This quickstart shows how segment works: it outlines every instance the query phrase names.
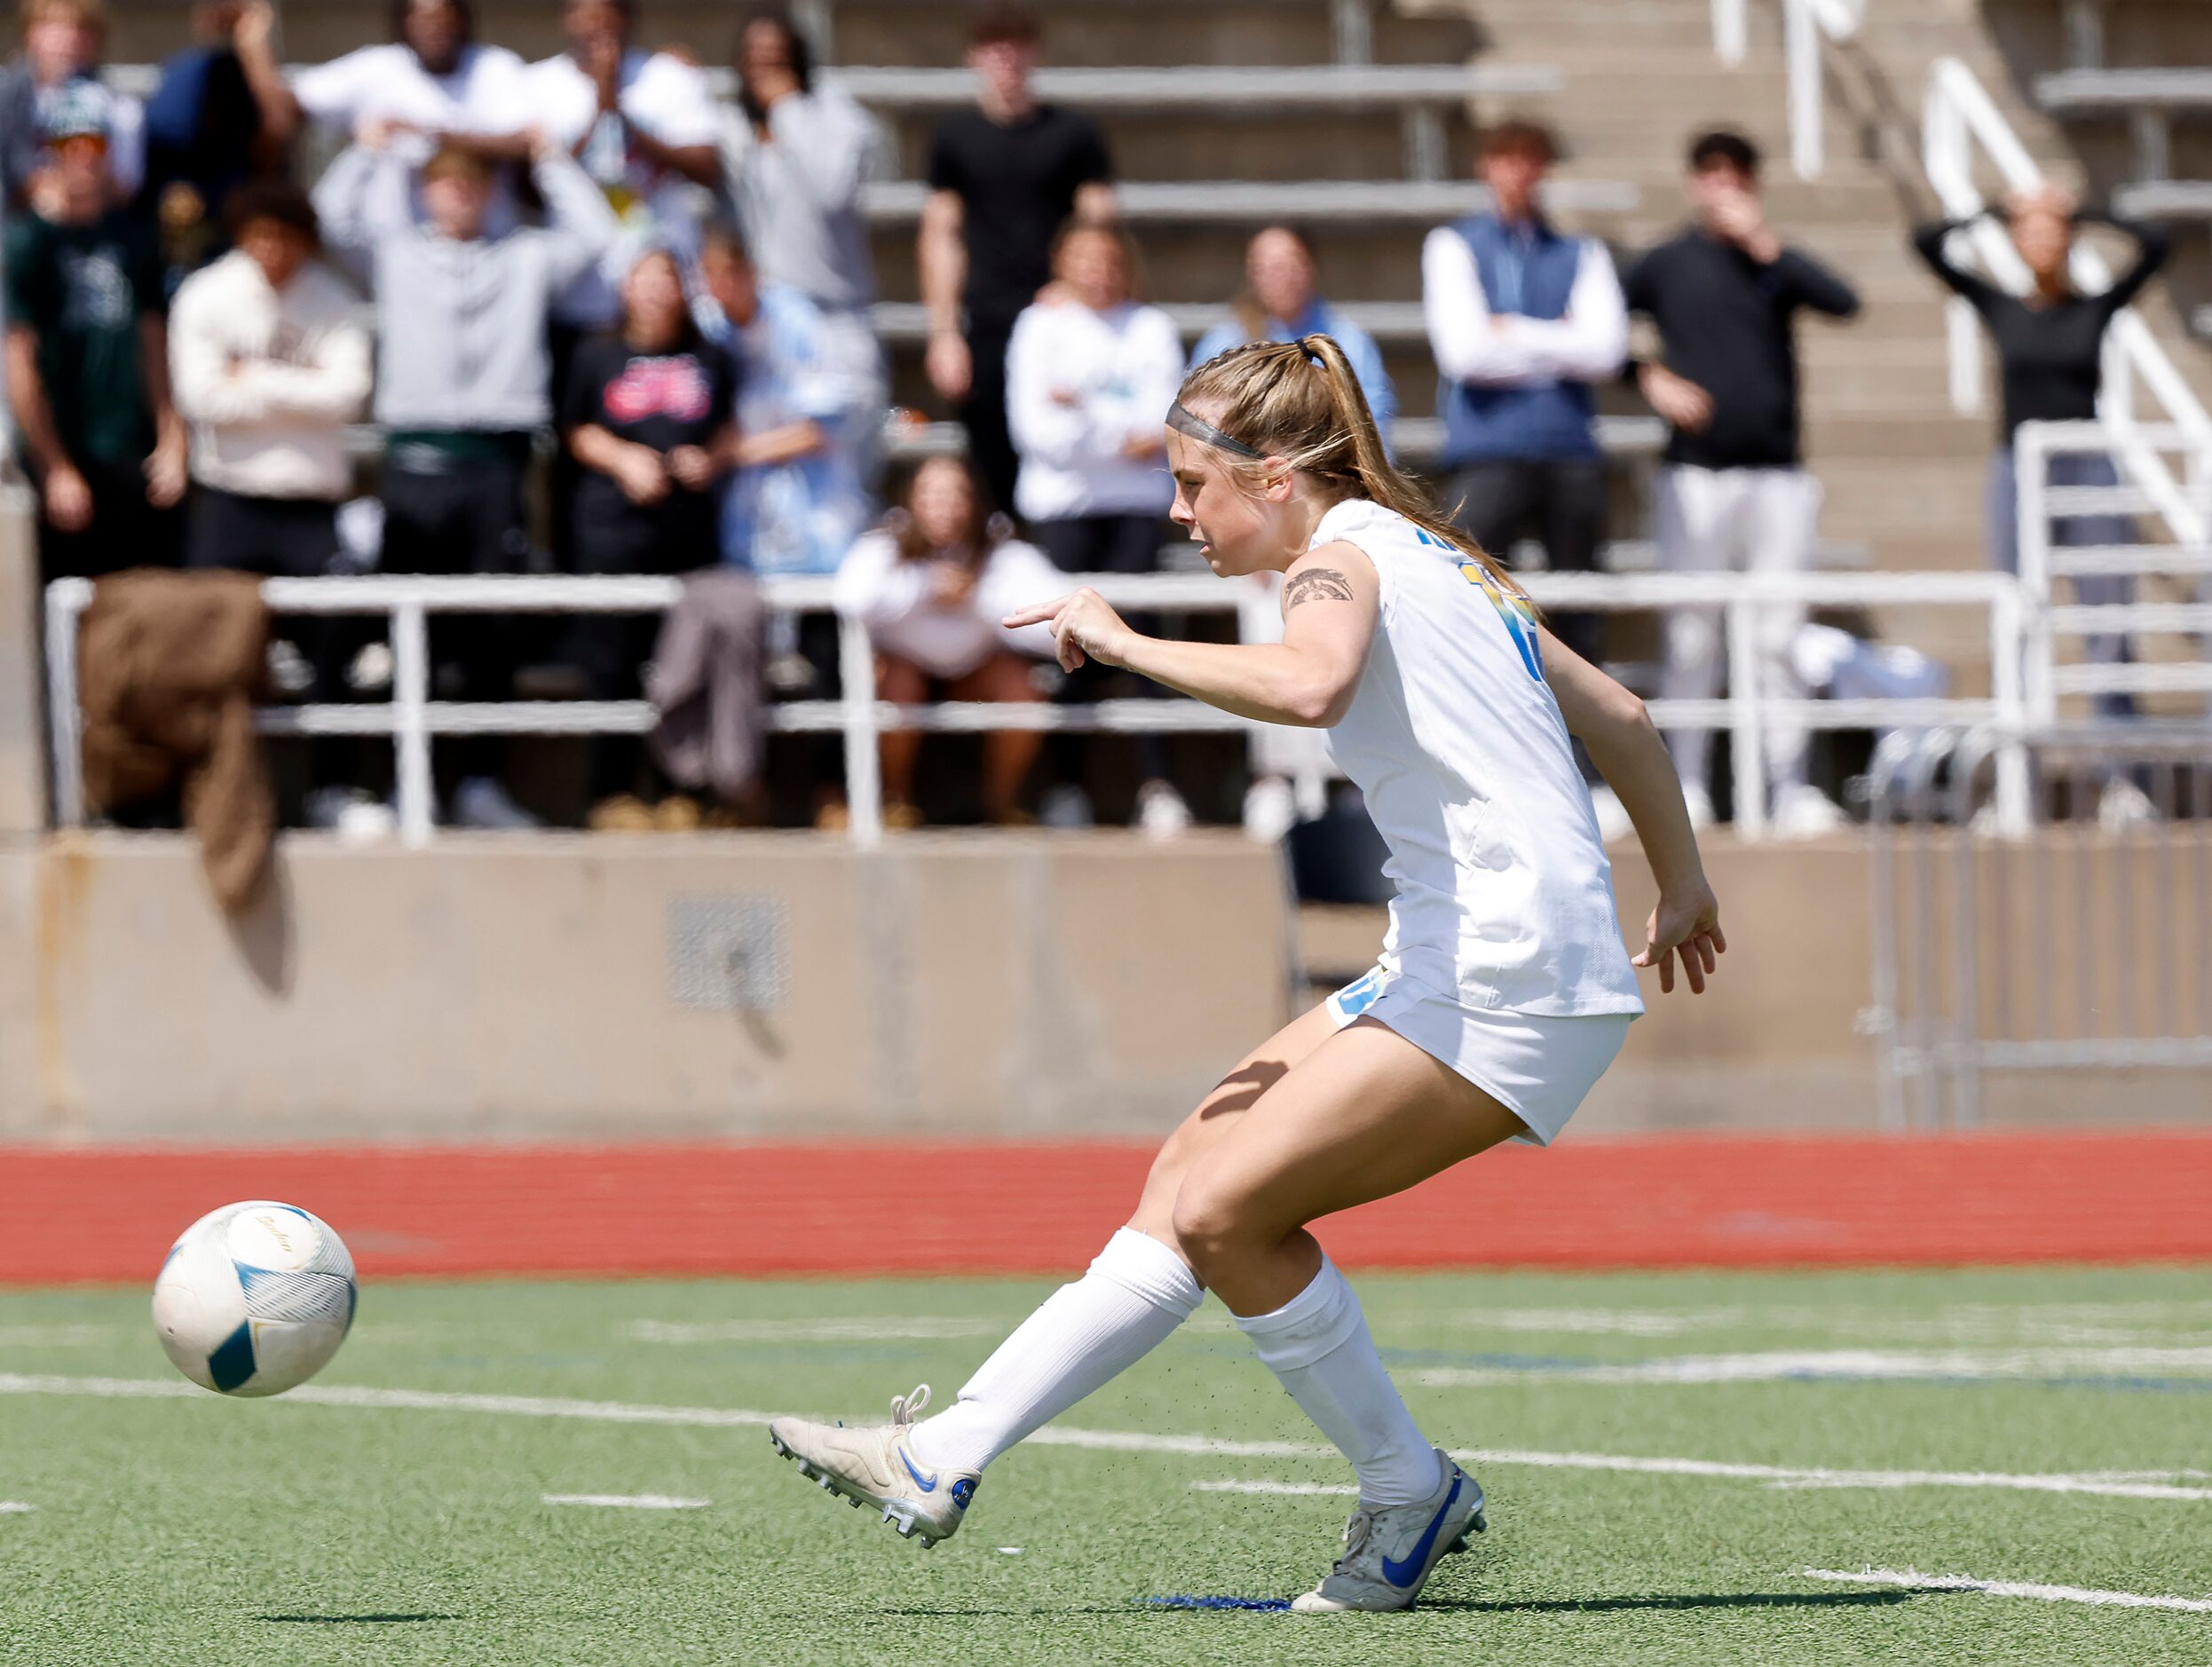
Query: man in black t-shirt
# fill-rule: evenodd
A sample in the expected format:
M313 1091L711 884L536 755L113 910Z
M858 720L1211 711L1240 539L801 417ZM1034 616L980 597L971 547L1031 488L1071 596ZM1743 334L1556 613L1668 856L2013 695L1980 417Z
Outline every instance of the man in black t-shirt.
M1004 360L1015 319L1049 281L1050 242L1069 218L1110 219L1117 214L1108 150L1095 124L1086 116L1037 103L1030 82L1038 59L1039 30L1032 16L1015 7L992 7L978 18L966 59L977 78L977 107L947 115L933 137L919 243L921 293L928 312L928 373L938 394L953 402L968 431L970 448L999 510L1010 510L1018 464L1007 429Z
M1655 324L1663 359L1638 367L1639 385L1671 430L1663 463L1653 487L1654 530L1666 571L1802 571L1813 563L1821 487L1802 464L1796 324L1801 312L1848 320L1860 305L1850 286L1801 250L1786 246L1767 223L1759 193L1758 149L1739 133L1718 129L1696 137L1689 149L1687 190L1695 212L1692 224L1631 264L1623 283L1627 307ZM1771 826L1782 837L1812 836L1840 828L1844 813L1807 780L1807 734L1800 724L1774 723L1765 735L1766 773L1774 785ZM1719 693L1723 670L1722 608L1698 604L1668 611L1663 694L1671 699L1709 699ZM1760 686L1770 698L1803 698L1791 649L1805 610L1777 604L1758 611ZM1678 729L1669 738L1694 825L1712 819L1708 776L1711 731ZM1738 815L1755 787L1736 759Z
M36 208L7 226L5 254L8 386L25 459L41 502L40 550L43 577L99 576L131 565L173 564L177 549L177 508L186 484L186 432L170 401L162 273L151 229L119 207L108 159L113 95L89 79L67 88L44 118L49 149L32 186Z

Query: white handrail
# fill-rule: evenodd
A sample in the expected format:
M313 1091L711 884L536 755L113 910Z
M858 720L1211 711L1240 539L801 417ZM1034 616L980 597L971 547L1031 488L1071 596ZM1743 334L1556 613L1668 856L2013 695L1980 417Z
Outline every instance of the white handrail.
M1782 0L1785 56L1792 164L1798 178L1817 179L1824 170L1824 102L1822 83L1821 36L1840 43L1854 37L1864 22L1868 0ZM1732 67L1742 64L1748 49L1746 0L1712 0L1712 21L1715 52L1724 64Z
M2212 418L2133 307L2115 316L2104 342L2104 386L2097 409L2118 460L2145 493L2177 541L2193 545L2207 542L2208 514L2149 439L2134 407L2137 386L2153 395L2167 420L2184 432L2193 448L2212 447ZM1969 67L1947 57L1931 68L1924 113L1924 169L1947 216L1962 220L1979 214L1987 203L1974 176L1973 146L1979 145L2010 189L2029 190L2043 183L2042 172ZM1947 310L1951 391L1955 409L1970 414L1980 407L1982 378L1979 323L1967 302L1953 296ZM2026 265L1998 223L1982 218L1963 234L1979 262L1996 282L2017 293L2031 282ZM2110 286L2113 273L2097 252L2078 242L2072 254L2071 275L2080 287L2092 291Z
M1724 607L1734 656L1728 694L1718 699L1653 699L1647 709L1660 729L1728 728L1734 740L1742 834L1754 839L1765 830L1764 730L1781 723L1817 730L1985 723L2013 735L2024 722L2018 676L2023 630L2018 581L1995 573L1773 573L1623 575L1549 573L1528 575L1529 593L1544 607L1623 612L1702 603ZM426 619L432 612L648 612L664 611L681 596L682 580L653 577L441 577L372 575L264 581L263 598L275 612L388 615L396 652L390 703L278 707L259 715L265 733L384 735L396 746L398 814L403 842L420 846L433 834L430 744L433 735L643 733L655 720L645 701L450 703L430 699ZM1986 611L1994 681L1990 699L1784 699L1758 686L1758 614L1772 606L1967 605ZM873 646L861 620L841 618L840 699L786 703L770 710L775 730L844 735L850 835L864 846L881 837L877 739L885 730L974 731L1003 728L1152 732L1249 732L1256 724L1189 699L1124 699L1070 709L969 703L906 708L874 699ZM76 652L78 621L93 597L91 581L64 578L45 589L48 694L57 823L77 826L85 818ZM1260 639L1252 612L1273 604L1264 588L1195 574L1076 576L1119 606L1238 615L1240 638ZM772 611L824 612L834 608L831 582L821 578L763 579L762 599Z

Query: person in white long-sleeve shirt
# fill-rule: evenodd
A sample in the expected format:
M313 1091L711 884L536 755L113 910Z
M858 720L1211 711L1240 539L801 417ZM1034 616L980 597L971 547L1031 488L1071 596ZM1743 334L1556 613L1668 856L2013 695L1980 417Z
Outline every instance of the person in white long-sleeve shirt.
M1064 573L1142 574L1156 568L1173 487L1162 439L1164 415L1173 402L1185 367L1180 336L1167 313L1133 299L1136 251L1119 222L1075 222L1054 243L1052 296L1030 306L1017 318L1007 355L1008 428L1020 461L1015 505L1039 546ZM1167 779L1164 739L1149 733L1135 738L1140 777L1136 825L1152 836L1173 836L1189 826L1191 812ZM1093 815L1087 797L1074 780L1084 762L1078 748L1063 745L1059 758L1065 781L1046 801L1046 819L1056 826L1085 826ZM1096 701L1131 680L1093 664L1072 673L1062 698L1071 703Z
M1596 437L1594 385L1617 376L1627 355L1626 312L1611 259L1597 240L1563 235L1543 216L1536 197L1554 155L1549 134L1533 123L1509 122L1485 134L1477 169L1493 195L1493 210L1430 232L1423 251L1423 310L1440 376L1440 406L1447 434L1441 462L1450 476L1447 498L1458 524L1503 562L1523 533L1534 534L1554 571L1589 571L1595 566L1606 521L1607 468ZM1597 659L1600 620L1592 614L1564 614L1548 621L1564 643L1585 658Z
M1055 298L1026 308L1016 321L1007 356L1007 415L1020 464L1015 505L1039 545L1064 571L1137 573L1156 566L1163 517L1173 494L1161 440L1162 421L1184 370L1180 336L1167 313L1133 299L1134 253L1119 225L1078 223L1063 231L1054 251Z
M950 700L1032 703L1042 698L1030 674L1035 662L1055 653L1049 634L1034 626L1010 632L998 623L1006 614L1050 598L1065 588L1062 574L1035 547L1011 537L1004 517L991 516L975 466L962 457L937 457L922 463L907 488L903 505L884 525L857 541L840 569L834 585L840 612L865 622L876 652L876 698L901 704L920 704L936 689ZM1018 808L1018 794L1043 738L1039 731L1008 729L987 732L984 806L991 820L1006 825L1030 820ZM880 741L887 823L896 828L919 825L912 786L921 734L907 731L884 733Z
M186 280L172 305L169 338L172 397L189 429L194 492L186 538L186 565L234 568L272 575L308 576L326 572L339 549L336 506L351 494L353 471L345 446L345 426L363 415L372 390L371 345L351 288L314 257L320 243L317 216L304 192L288 181L260 181L240 187L228 208L234 249Z

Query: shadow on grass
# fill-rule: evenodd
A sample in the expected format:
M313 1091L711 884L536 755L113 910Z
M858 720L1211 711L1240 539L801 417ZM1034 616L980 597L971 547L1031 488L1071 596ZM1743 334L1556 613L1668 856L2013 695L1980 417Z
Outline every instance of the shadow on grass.
M422 1624L462 1619L459 1615L429 1612L404 1613L312 1614L265 1615L256 1617L264 1623L332 1625Z
M1425 1599L1418 1608L1425 1610L1478 1613L1598 1613L1634 1610L1675 1611L1715 1608L1873 1608L1895 1606L1934 1594L1924 1591L1789 1593L1766 1592L1671 1594L1579 1600L1486 1601L1473 1600Z

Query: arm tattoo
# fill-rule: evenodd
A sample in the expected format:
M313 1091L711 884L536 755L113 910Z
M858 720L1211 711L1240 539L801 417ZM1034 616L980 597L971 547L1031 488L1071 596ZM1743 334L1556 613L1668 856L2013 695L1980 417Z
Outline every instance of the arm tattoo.
M1315 600L1349 601L1355 599L1352 587L1342 573L1336 570L1315 568L1302 571L1289 581L1284 593L1283 607L1285 612L1305 602Z

